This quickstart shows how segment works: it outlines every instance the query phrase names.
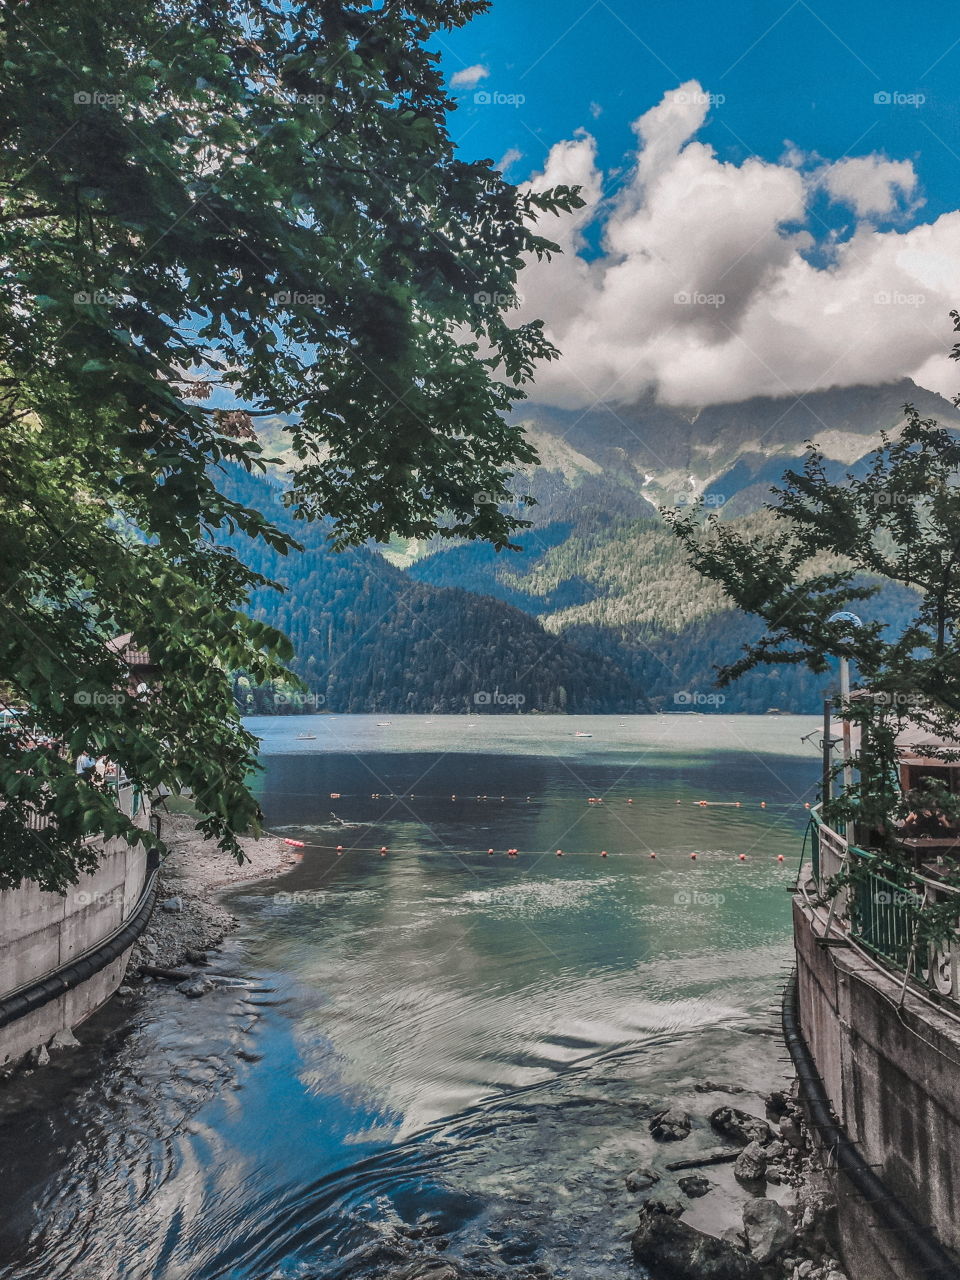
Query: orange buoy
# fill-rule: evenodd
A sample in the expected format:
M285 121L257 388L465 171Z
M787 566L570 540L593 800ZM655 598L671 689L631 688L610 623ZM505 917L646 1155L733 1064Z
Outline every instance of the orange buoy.
M341 798L341 793L330 792L330 798L337 799Z
M735 802L735 807L741 807L741 802L737 801L739 802Z
M291 847L301 848L305 847L305 842L287 838L286 838L282 842Z
M381 856L386 856L388 852L388 848L385 846L381 846L380 851Z
M633 804L633 800L632 798L628 798L626 802L628 804Z
M606 850L601 850L600 856L605 859L608 855L608 854Z
M760 807L763 809L764 808L766 808L766 803L765 801L760 803Z
M336 848L336 852L341 855L343 851L343 846L339 844Z
M494 849L490 847L487 851L488 855L493 855L494 853Z
M557 857L561 857L563 856L563 852L559 847L556 851L556 855Z
M805 809L810 809L811 805L808 801L804 806Z

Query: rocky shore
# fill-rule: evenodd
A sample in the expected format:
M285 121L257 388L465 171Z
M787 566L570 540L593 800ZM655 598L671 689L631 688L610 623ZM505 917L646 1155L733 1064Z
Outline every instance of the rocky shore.
M132 994L133 986L163 971L175 972L186 966L192 984L185 994L201 994L205 980L198 970L207 964L207 952L218 945L239 924L236 918L216 900L216 892L234 885L276 875L293 868L301 856L278 837L244 838L240 842L248 861L236 863L197 831L190 816L174 814L163 817L163 836L170 850L160 869L157 906L148 926L131 951L125 984L120 989L120 996Z
M831 1184L811 1144L803 1116L792 1092L776 1092L763 1099L736 1086L706 1081L693 1085L692 1095L703 1099L702 1109L685 1103L653 1110L641 1124L665 1159L621 1171L620 1186L634 1203L633 1224L624 1232L619 1253L624 1275L650 1276L653 1280L848 1280L838 1256L836 1206ZM546 1261L529 1261L503 1269L503 1257L464 1255L426 1215L414 1228L404 1228L378 1248L380 1262L364 1272L382 1280L548 1280L557 1274ZM698 1213L711 1200L720 1204L719 1212ZM613 1213L621 1197L608 1197ZM524 1223L519 1219L512 1228L522 1233Z

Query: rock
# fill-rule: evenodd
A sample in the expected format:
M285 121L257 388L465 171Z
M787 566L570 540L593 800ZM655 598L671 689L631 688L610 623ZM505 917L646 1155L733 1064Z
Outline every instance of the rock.
M50 1057L46 1044L41 1044L30 1051L29 1060L33 1067L43 1067L49 1065L50 1061Z
M745 1146L754 1141L766 1144L771 1138L770 1127L766 1121L750 1114L729 1106L721 1106L711 1113L709 1122L715 1131L739 1142Z
M788 1211L775 1200L757 1198L745 1202L743 1209L744 1232L750 1252L759 1263L765 1264L782 1252L795 1239L792 1222Z
M76 1039L71 1028L65 1028L57 1032L48 1043L48 1048L56 1050L80 1047L80 1042Z
M204 977L197 975L178 984L176 990L191 998L200 998L212 989L212 984L207 981Z
M157 944L151 937L147 936L140 939L140 946L145 954L152 959L156 958L157 952Z
M679 1178L678 1185L684 1194L691 1198L699 1198L708 1194L712 1185L710 1181L702 1175L694 1174Z
M804 1280L814 1268L814 1261L807 1259L800 1263L797 1269L799 1280Z
M198 966L206 966L209 962L208 957L205 952L195 950L187 948L184 953L185 960L191 964Z
M689 1135L691 1127L691 1117L679 1107L672 1107L667 1110L658 1114L650 1121L649 1128L651 1135L659 1141L678 1141L684 1139Z
M183 899L177 895L164 900L161 904L162 910L173 913L178 913L184 911L184 906Z
M740 1153L733 1165L734 1176L740 1181L758 1181L763 1179L767 1165L767 1155L763 1146L758 1141L751 1141Z
M774 1121L778 1121L787 1113L790 1106L790 1101L787 1096L781 1091L774 1091L765 1098L766 1113L769 1119Z
M119 987L117 991L117 995L124 997L130 996L135 994L134 988L125 984Z
M647 1189L660 1180L660 1175L648 1168L641 1168L628 1172L625 1176L624 1180L627 1190L631 1192L636 1192Z
M707 1080L694 1085L694 1090L699 1093L716 1092L735 1094L741 1093L745 1091L744 1087L735 1085L723 1084L711 1080Z
M761 1280L761 1271L755 1260L728 1242L699 1232L670 1213L660 1212L658 1206L648 1202L640 1212L640 1223L631 1240L634 1258L660 1280Z
M801 1152L806 1148L799 1125L790 1116L786 1116L780 1120L779 1131L784 1141L796 1150Z

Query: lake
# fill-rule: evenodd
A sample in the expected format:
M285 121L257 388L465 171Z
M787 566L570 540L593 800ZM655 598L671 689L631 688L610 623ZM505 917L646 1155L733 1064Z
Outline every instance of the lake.
M253 717L247 724L261 737L264 771L255 782L269 828L305 845L292 873L231 892L228 903L243 925L226 943L215 967L248 983L192 1001L166 990L97 1026L97 1074L77 1068L77 1087L60 1100L37 1093L28 1117L0 1132L0 1155L22 1184L0 1236L4 1279L113 1276L178 1280L379 1276L440 1238L457 1258L504 1273L604 1280L623 1275L637 1202L623 1190L624 1171L665 1158L647 1132L647 1117L658 1104L706 1105L694 1087L709 1077L760 1094L786 1079L775 1008L791 959L789 896L819 771L814 717L687 716ZM722 1219L735 1194L726 1165L687 1219L708 1229Z

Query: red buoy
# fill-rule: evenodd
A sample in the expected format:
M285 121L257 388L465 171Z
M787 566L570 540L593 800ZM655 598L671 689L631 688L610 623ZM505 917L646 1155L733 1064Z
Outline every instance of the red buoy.
M559 847L556 851L556 855L557 857L561 857L563 856L563 852Z
M691 860L695 860L697 859L697 855L695 852L690 855Z
M341 845L336 846L336 851L338 855L342 854L343 850L343 846Z
M739 856L739 860L741 861L745 861L746 859L746 855L742 852Z
M602 850L600 854L601 857L605 858L609 855L608 854L606 850Z
M655 852L651 852L650 855L649 855L651 859L656 859L657 856Z
M632 798L628 798L626 802L628 804L633 804L633 800Z
M494 849L493 848L489 848L487 852L491 857L494 853Z
M387 846L381 846L380 851L381 856L386 856L388 852Z
M777 861L779 862L783 862L784 860L784 855L781 854L777 856Z

